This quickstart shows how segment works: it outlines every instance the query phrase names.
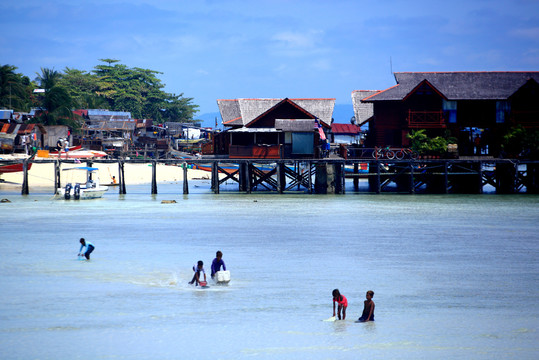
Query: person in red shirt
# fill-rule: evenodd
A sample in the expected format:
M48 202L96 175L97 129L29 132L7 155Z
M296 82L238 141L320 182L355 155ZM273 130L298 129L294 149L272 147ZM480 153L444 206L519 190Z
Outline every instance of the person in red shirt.
M342 312L342 320L345 320L346 316L346 309L348 305L348 303L346 297L340 293L338 289L334 289L332 293L333 297L333 317L337 316L336 315L336 303L338 304L337 313L338 319L341 320L341 310Z

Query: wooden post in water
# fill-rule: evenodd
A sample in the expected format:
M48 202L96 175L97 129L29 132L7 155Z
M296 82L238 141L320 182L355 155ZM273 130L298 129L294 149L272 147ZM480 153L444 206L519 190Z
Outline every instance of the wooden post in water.
M277 162L276 167L277 187L277 192L280 194L284 193L283 192L284 187L282 173L284 170L284 164L280 162Z
M28 159L24 159L23 164L23 181L21 194L23 195L27 195L29 194L28 175Z
M219 175L219 171L218 167L219 165L218 161L214 161L212 165L212 179L213 189L215 194L219 194L220 192Z
M151 194L154 195L158 193L157 190L156 171L157 162L154 159L152 162L152 175L151 190Z
M415 194L415 190L414 173L414 163L412 160L409 165L410 165L410 194Z
M359 163L355 162L354 161L353 168L353 175L354 173L353 182L354 190L356 190L356 192L359 188Z
M449 191L449 187L448 172L448 161L444 161L444 192L446 195Z
M298 161L296 161L295 164L295 174L298 176L300 176L300 165ZM297 188L298 192L300 190L301 182L302 181L298 181ZM283 169L283 176L284 174L284 167Z
M309 187L308 192L310 194L312 194L312 163L310 160L308 163L308 183Z
M248 161L247 166L247 176L246 191L249 195L251 192L251 188L252 180L251 182L252 170L252 166Z
M341 164L341 172L342 178L341 176L342 182L342 194L346 194L346 165L344 161Z
M54 194L56 194L58 189L61 187L60 170L60 164L59 160L56 160L54 163Z
M245 176L246 178L245 169L245 162L240 162L238 165L238 178L239 190L240 192L245 191Z
M482 166L483 162L481 161L479 161L478 168L478 193L481 194L483 193L483 175Z
M119 170L119 194L126 194L125 176L124 171L124 165L123 161L119 160L118 162Z
M187 163L184 162L183 165L183 194L189 194L188 181L188 170Z
M379 194L381 193L381 176L380 171L381 173L380 167L381 169L381 165L380 161L376 161L377 168L376 179L376 193Z

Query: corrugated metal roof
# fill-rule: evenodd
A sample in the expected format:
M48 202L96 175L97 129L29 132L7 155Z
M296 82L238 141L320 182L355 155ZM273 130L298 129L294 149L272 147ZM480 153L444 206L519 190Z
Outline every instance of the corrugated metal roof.
M361 132L361 128L359 126L351 124L336 123L332 123L332 132L335 134L358 134Z
M129 112L119 111L115 111L100 109L88 109L87 112L88 116L114 116L131 118L131 113Z
M233 129L228 131L228 132L241 133L263 133L274 132L272 133L282 132L282 130L280 130L273 128L252 128L240 127L242 128Z
M105 131L134 131L136 124L136 122L132 120L128 120L124 121L104 121L96 123L83 127L84 130Z

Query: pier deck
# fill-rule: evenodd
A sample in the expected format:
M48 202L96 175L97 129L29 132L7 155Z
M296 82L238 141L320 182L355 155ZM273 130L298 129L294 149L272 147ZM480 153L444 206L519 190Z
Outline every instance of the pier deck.
M128 163L143 164L152 164L151 194L158 194L156 176L157 164L177 165L183 167L183 194L189 193L187 176L190 166L205 168L211 171L211 187L213 192L218 193L223 182L232 181L238 183L238 191L248 193L255 191L266 191L278 193L291 192L344 194L347 188L346 183L347 179L352 180L354 192L381 193L437 193L441 194L458 193L482 193L485 186L491 185L497 193L505 194L518 193L539 193L539 161L530 160L488 159L385 160L355 159L351 160L335 159L288 159L284 160L254 159L177 159L155 160L96 159L85 161L89 165L103 163L118 163L120 194L126 194L126 181L124 173L124 165ZM60 168L62 164L74 164L74 160L44 159L20 160L23 164L23 181L21 194L29 194L28 171L30 163L55 163L55 191L60 185ZM368 186L359 187L360 179L367 180Z

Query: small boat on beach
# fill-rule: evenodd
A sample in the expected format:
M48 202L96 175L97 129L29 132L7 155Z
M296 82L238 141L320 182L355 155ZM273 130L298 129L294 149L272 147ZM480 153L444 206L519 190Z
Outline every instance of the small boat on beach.
M77 167L64 169L62 171L74 171L72 172L82 171L86 171L86 183L67 183L65 187L58 189L55 196L59 199L63 199L68 200L72 199L77 200L81 200L101 198L108 189L108 187L100 185L98 174L99 169L92 167Z
M23 163L12 163L14 164L0 165L0 174L7 173L22 172L23 170ZM29 171L33 163L28 163L28 169Z
M20 161L9 161L0 165L0 174L7 173L22 172L24 169L24 163L19 160ZM29 160L33 160L37 153L33 153L28 159ZM30 170L33 163L29 162L28 165L28 170Z
M99 158L104 157L108 155L106 152L94 150L84 150L80 148L72 151L66 151L49 153L49 157L57 157L61 159L84 159Z
M49 155L56 156L65 154L66 152L64 149L60 149L62 150L53 151L49 151ZM77 146L68 147L68 151L67 152L72 151L82 150L82 145L75 145Z

